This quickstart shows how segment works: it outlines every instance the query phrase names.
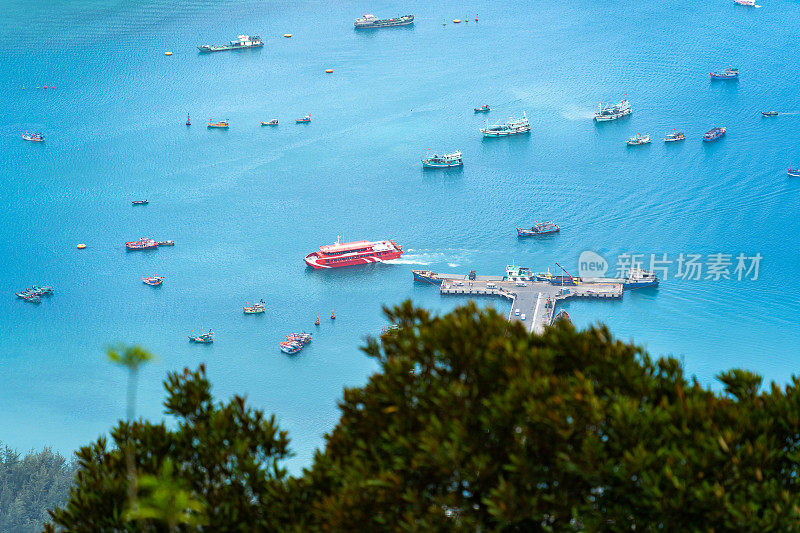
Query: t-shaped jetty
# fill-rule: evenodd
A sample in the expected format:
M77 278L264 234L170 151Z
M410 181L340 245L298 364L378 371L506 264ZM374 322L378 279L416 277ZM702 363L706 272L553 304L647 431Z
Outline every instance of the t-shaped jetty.
M514 265L508 265L505 276L479 276L473 271L467 276L435 273L430 271L412 270L415 281L440 285L440 294L446 295L450 294L472 296L500 296L513 300L508 319L522 322L529 331L539 334L554 321L556 302L570 298L618 299L622 297L624 289L658 286L659 280L653 273L639 269L631 269L626 278L580 278L569 275L555 276L548 273L534 274L527 268Z

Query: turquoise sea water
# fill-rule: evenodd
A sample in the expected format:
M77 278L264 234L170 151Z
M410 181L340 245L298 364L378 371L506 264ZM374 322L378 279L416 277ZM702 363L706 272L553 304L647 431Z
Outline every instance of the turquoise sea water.
M4 0L5 22L0 28L0 305L0 439L20 449L53 445L65 453L103 434L124 412L124 373L103 360L103 348L111 342L140 342L160 357L142 373L138 413L160 420L165 372L206 361L218 398L244 392L254 405L276 414L293 439L292 469L306 465L337 417L342 387L362 384L376 366L359 351L365 335L381 332L381 306L409 299L440 312L464 302L412 282L410 268L500 274L511 260L539 270L577 269L580 252L592 249L613 264L622 253L763 255L758 281L666 280L658 290L627 293L621 302L572 302L564 306L578 326L605 321L619 338L643 344L653 354L683 357L687 371L710 386L717 372L737 365L757 370L768 379L786 383L800 360L797 288L800 180L786 177L786 166L800 166L800 97L793 54L800 38L787 22L800 16L797 2L765 0L763 9L748 9L725 0L693 4L587 1L565 3L429 2L346 4L320 2L156 2L64 1L41 4ZM345 240L395 238L408 252L399 263L325 272L308 271L301 258L339 235ZM484 118L471 110L484 102L493 106L490 118L500 120L527 110L533 128L530 136L484 141L477 130ZM382 17L414 12L415 26L372 32L354 32L351 21L366 10ZM466 163L460 171L423 172L419 160L429 150L461 149ZM196 45L225 43L240 33L261 34L266 46L258 50L200 55ZM597 126L590 118L599 101L618 101L626 93L635 110L631 118ZM543 240L518 240L512 228L539 220L557 220L562 234ZM276 345L290 330L314 331L314 342L294 359L281 355ZM12 293L34 283L54 285L56 294L37 307L17 300ZM122 243L146 236L177 241L174 248L127 254ZM740 82L710 82L707 72L730 65L741 68ZM189 345L185 334L211 328L217 333L214 346ZM698 139L713 124L728 126L727 137L709 146ZM243 316L240 306L261 297L268 303L264 316ZM628 149L623 141L639 131L653 135L653 145ZM676 127L690 137L684 143L665 146L659 139ZM20 140L25 129L45 132L41 146ZM142 275L164 275L165 283L157 290L141 284ZM231 120L229 131L205 129L207 118ZM767 120L758 113L768 108L787 113ZM279 118L278 128L261 128L259 121ZM293 119L308 113L313 122L295 126ZM149 198L149 206L132 207L136 198Z

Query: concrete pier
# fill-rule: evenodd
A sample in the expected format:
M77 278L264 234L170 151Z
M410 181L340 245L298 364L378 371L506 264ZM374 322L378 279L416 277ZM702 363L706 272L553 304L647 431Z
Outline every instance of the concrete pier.
M539 334L543 332L545 327L551 324L555 315L555 308L558 301L573 298L619 299L623 294L622 283L581 281L574 285L555 285L548 282L527 281L473 280L453 280L447 279L442 282L440 289L441 295L450 294L469 296L498 296L512 299L512 307L508 317L509 321L519 320L531 332Z

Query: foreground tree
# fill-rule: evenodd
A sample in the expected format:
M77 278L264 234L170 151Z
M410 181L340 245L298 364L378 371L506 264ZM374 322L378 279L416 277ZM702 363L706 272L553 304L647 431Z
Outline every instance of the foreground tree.
M56 522L70 530L137 530L152 526L188 530L203 522L207 531L752 531L792 531L800 528L800 381L760 393L761 377L738 369L719 375L725 391L715 392L685 378L678 360L667 358L654 361L635 346L614 341L602 326L578 332L564 320L537 337L491 310L481 311L471 304L438 318L407 303L388 312L389 319L400 326L364 348L380 367L364 387L345 389L341 419L302 477L286 479L277 462L287 455L287 437L269 420L245 407L242 398L215 407L203 369L168 377L166 410L180 419L177 431L146 423L120 424L111 434L118 448L107 450L104 439L78 452L82 469L67 506L52 513ZM167 459L175 466L169 477L183 493L150 505L147 517L178 517L125 522L125 464L119 449L130 435L135 444L137 471L155 477Z
M320 530L418 531L443 530L596 531L600 530L719 531L784 531L800 529L800 395L796 378L783 390L773 385L768 393L758 394L760 377L738 370L720 375L727 393L721 395L686 380L676 359L652 360L635 346L614 341L605 327L576 332L569 323L559 323L541 336L530 336L518 323L511 324L494 311L481 311L471 304L439 318L406 304L388 313L400 329L368 344L366 351L381 367L365 386L345 390L341 419L304 477L292 483L297 509L312 509L302 527Z
M171 430L164 425L145 422L121 422L110 433L115 447L109 448L104 437L76 452L80 468L67 506L50 512L54 523L70 531L125 531L185 529L193 524L206 523L209 531L243 530L250 531L277 529L276 522L282 519L273 515L274 501L283 497L282 482L286 472L277 463L289 455L288 438L278 427L274 417L265 417L262 412L249 408L242 397L236 396L227 403L214 403L210 391L211 387L202 364L198 370L170 373L165 384L167 392L166 413L177 418L177 429ZM127 503L128 471L124 450L129 442L133 443L135 470L145 483L140 499L142 505L131 509Z

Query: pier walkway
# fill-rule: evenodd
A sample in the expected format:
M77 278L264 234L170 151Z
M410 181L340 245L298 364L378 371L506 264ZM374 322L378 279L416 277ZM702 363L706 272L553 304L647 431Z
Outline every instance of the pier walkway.
M600 282L580 282L576 285L554 285L548 282L524 281L489 281L477 279L472 281L448 280L442 282L440 290L441 295L450 294L469 296L498 296L512 299L512 307L507 320L512 321L516 320L522 322L528 331L539 334L543 332L545 327L552 323L557 302L570 298L620 299L624 293L622 283Z

